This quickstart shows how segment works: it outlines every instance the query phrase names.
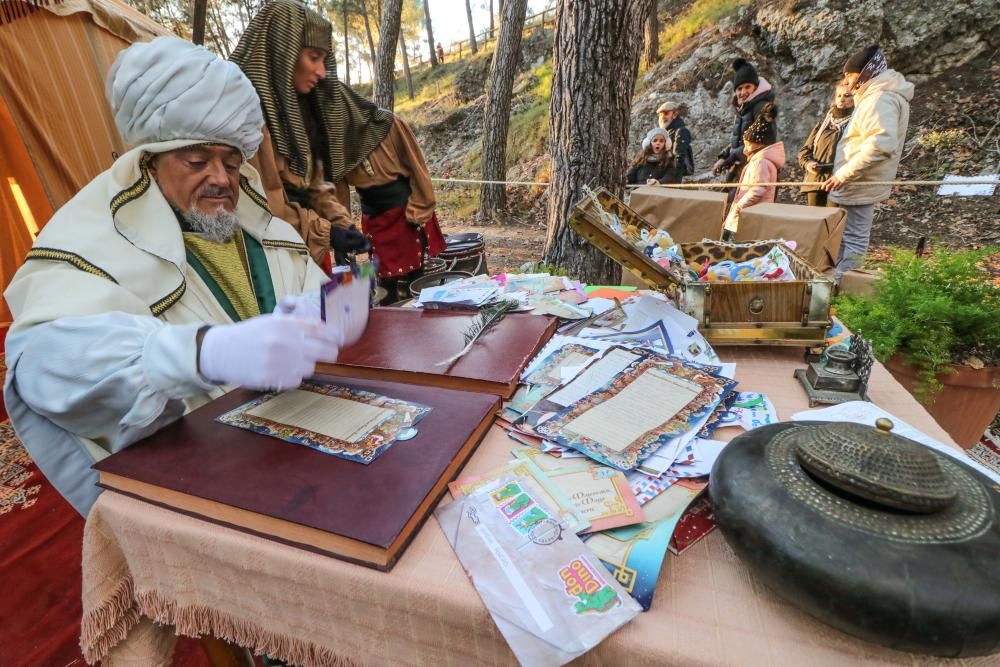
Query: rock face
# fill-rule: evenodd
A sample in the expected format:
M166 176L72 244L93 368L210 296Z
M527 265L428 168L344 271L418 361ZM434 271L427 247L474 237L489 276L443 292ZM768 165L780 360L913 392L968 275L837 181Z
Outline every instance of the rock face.
M685 119L693 135L697 174L707 172L719 150L727 144L734 116L731 104L733 94L731 61L738 56L750 60L777 91L780 136L792 156L827 108L844 61L857 48L878 42L886 53L890 65L918 85L930 77L995 52L1000 46L1000 3L995 0L786 0L755 3L695 36L639 80L633 108L632 145L638 148L641 137L656 123L655 108L666 99L682 103L687 107Z

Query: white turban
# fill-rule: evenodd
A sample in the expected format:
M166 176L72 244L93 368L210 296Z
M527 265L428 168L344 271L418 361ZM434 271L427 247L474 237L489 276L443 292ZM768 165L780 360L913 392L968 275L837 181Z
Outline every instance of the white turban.
M147 43L136 43L120 53L107 74L106 92L118 127L125 141L133 146L176 140L193 140L230 145L240 150L247 160L254 155L262 141L263 116L259 99L251 83L236 64L222 59L202 47L173 36L161 36Z

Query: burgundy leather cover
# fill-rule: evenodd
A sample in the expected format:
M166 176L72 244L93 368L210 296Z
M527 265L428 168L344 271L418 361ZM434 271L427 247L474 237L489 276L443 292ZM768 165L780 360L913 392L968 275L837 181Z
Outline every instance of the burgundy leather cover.
M419 432L412 440L395 443L368 466L298 445L214 421L216 417L260 395L256 392L236 389L141 441L95 464L95 469L388 548L480 423L498 408L498 398L487 394L375 381L358 381L345 378L319 377L315 379L427 405L433 408L417 425Z
M510 385L518 379L521 371L554 331L555 319L547 316L512 313L507 315L477 341L471 350L449 368L437 365L465 348L464 332L469 327L477 314L464 311L430 310L411 308L375 308L371 312L367 328L360 341L341 350L336 365L344 368L361 367L448 376Z

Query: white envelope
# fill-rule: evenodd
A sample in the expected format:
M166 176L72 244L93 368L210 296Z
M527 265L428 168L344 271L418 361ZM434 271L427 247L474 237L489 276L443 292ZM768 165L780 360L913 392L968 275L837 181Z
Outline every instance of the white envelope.
M495 622L520 663L526 667L545 667L562 665L585 653L638 614L641 609L576 535L558 525L553 512L519 486L519 476L511 475L437 510L436 517ZM533 512L529 530L524 519L528 511Z

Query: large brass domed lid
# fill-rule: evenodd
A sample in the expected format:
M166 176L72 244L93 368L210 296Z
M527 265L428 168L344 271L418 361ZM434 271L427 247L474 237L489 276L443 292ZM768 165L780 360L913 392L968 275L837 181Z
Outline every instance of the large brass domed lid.
M795 453L800 465L815 477L844 492L888 508L912 512L929 513L947 508L958 497L958 487L945 474L931 450L917 443L890 433L893 424L889 419L879 419L876 428L854 423L832 423L797 430Z

